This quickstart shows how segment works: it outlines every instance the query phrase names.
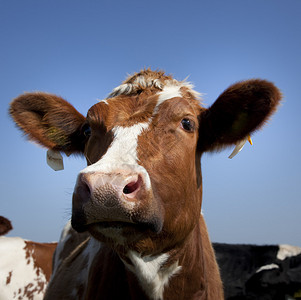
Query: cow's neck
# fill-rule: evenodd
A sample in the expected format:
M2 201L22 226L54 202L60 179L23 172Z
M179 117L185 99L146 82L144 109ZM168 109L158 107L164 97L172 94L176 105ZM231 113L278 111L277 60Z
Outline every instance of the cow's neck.
M119 298L136 300L147 299L162 299L166 300L173 299L195 299L218 300L223 299L222 290L222 286L212 247L208 237L206 226L202 216L198 224L181 247L175 248L170 252L160 254L152 257L148 256L142 257L137 253L129 251L126 257L120 258L120 256L110 248L98 242L92 238L90 242L94 242L91 247L97 249L97 247L92 247L95 243L100 246L99 251L93 257L90 266L97 266L97 268L89 268L89 279L93 279L90 283L86 292L86 299L91 299L93 294L94 299ZM117 287L111 283L119 282Z
M181 247L168 252L153 257L149 256L142 257L136 252L130 251L127 256L130 262L124 261L130 279L134 273L145 293L150 299L174 299L176 294L178 299L203 299L207 299L208 285L206 270L213 270L212 274L215 278L215 281L219 279L218 271L214 260L208 258L213 255L211 245L207 235L203 237L200 233L201 227L206 227L202 216L198 227L197 225L192 233ZM137 282L133 279L128 282L136 286L130 287L130 291L137 289ZM208 252L208 246L211 251Z

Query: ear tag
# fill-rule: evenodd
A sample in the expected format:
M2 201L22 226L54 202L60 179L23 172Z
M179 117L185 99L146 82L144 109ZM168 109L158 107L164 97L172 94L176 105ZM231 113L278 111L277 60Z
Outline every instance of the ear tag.
M250 145L253 145L253 143L249 134L245 139L242 140L237 143L236 142L236 146L233 151L228 158L231 159L239 153L243 148L246 142L249 141Z
M64 169L63 158L60 152L49 149L47 152L47 163L53 170L57 171L62 170Z

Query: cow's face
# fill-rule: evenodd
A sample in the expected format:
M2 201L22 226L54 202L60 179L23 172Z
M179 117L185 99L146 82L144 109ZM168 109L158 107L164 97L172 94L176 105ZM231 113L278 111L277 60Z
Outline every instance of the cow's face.
M67 153L80 153L86 156L88 166L79 173L73 197L72 224L77 231L88 230L95 238L118 247L129 248L146 254L163 252L183 242L198 223L201 206L201 183L200 158L202 153L239 143L263 124L275 110L281 98L280 92L272 83L262 80L252 80L240 82L231 86L221 94L212 106L207 109L201 107L197 99L197 94L187 82L179 82L162 73L146 70L129 78L124 84L114 90L110 97L92 107L85 118L63 99L54 95L43 93L31 93L22 95L12 102L10 112L18 126L33 140L50 149Z
M170 247L184 239L196 224L200 213L201 203L199 172L200 168L195 165L199 163L196 150L198 135L198 117L202 108L196 100L185 98L179 90L174 96L170 94L163 100L159 101L160 94L150 95L146 93L142 93L137 96L118 96L96 104L89 111L83 129L86 139L86 143L84 152L89 166L81 171L78 178L73 197L73 208L72 221L73 227L80 231L88 230L99 240L115 244L126 245L132 248L141 250L145 245L150 244L157 249L162 245L161 239L164 238L164 247Z

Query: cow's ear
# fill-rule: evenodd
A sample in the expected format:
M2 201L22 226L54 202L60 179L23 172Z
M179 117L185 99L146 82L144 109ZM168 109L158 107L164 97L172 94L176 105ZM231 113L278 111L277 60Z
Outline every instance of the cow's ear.
M73 106L63 99L57 96L50 94L37 92L35 93L26 93L13 100L10 106L9 112L12 117L21 130L25 133L30 140L34 141L47 148L52 150L64 152L68 154L75 153L81 153L83 150L83 143L80 132L86 118L80 114Z
M224 147L235 144L245 139L255 131L259 129L269 118L276 110L282 96L280 91L270 82L263 80L256 79L239 82L231 86L221 94L211 107L202 111L199 117L199 135L198 148L201 152L218 150Z

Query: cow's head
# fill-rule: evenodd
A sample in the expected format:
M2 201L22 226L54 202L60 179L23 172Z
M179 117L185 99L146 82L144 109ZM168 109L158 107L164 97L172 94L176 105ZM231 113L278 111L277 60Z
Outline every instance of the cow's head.
M235 144L243 140L260 127L276 109L281 97L280 91L271 83L263 80L248 80L233 85L223 92L211 107L205 109L199 102L198 95L186 81L179 82L161 72L145 70L128 78L123 84L115 89L109 97L90 107L86 119L63 99L54 95L43 93L27 93L15 99L11 104L10 113L20 128L34 141L49 149L66 153L81 153L86 157L88 166L79 173L73 196L72 225L79 232L88 230L95 238L118 247L125 247L147 254L165 251L181 244L198 223L201 209L202 193L200 161L201 154L206 151L211 151Z

